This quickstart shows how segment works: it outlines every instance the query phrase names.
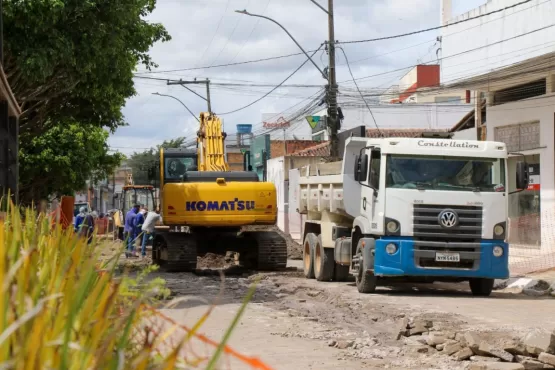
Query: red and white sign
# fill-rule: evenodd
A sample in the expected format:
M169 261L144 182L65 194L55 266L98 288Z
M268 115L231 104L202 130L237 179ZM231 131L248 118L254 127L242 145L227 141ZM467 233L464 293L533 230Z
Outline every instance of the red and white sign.
M540 176L539 174L537 175L530 175L529 178L529 184L527 190L540 190Z
M273 122L263 122L263 126L264 128L273 129L280 129L289 128L290 126L290 122L285 120L282 116L275 121Z

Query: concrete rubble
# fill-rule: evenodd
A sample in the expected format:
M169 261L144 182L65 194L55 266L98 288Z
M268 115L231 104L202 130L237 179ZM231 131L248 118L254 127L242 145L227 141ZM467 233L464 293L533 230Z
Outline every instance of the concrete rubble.
M414 320L404 317L398 320L398 329L397 340L404 338L404 344L413 348L419 353L437 353L446 356L455 361L468 363L467 370L514 370L555 369L555 329L551 332L536 330L529 332L519 340L503 339L501 343L490 342L479 333L470 331L453 333L440 330L434 327L433 322L426 320Z

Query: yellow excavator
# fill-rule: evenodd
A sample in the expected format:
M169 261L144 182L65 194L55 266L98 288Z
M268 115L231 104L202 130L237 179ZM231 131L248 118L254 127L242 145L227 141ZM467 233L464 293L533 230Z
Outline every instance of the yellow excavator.
M259 270L275 270L285 268L287 260L287 245L285 240L279 233L272 231L249 230L249 226L260 225L275 225L277 220L277 196L274 184L267 182L260 182L256 173L245 171L230 171L225 155L225 134L222 130L222 121L213 113L200 113L200 128L197 134L197 149L161 149L159 169L160 175L160 198L163 227L158 227L154 236L152 256L154 263L163 266L169 271L191 271L197 268L197 257L209 252L219 254L229 251L239 252L239 261L242 265Z

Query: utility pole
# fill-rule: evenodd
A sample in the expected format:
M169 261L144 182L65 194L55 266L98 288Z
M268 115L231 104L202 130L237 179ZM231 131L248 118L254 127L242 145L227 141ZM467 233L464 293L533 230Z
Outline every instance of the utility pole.
M317 0L310 0L311 2L328 15L328 38L329 70L327 74L323 72L314 60L308 54L286 28L273 19L265 16L251 13L246 10L236 10L237 13L254 17L263 18L274 23L284 30L287 34L295 43L328 82L326 93L326 99L328 106L328 118L327 123L329 130L331 142L330 153L331 157L335 158L339 158L338 147L338 116L337 93L336 67L335 58L335 50L334 19L333 0L328 0L328 10L319 4Z
M169 81L168 80L167 85L179 85L196 95L207 102L208 111L211 115L212 114L210 94L210 81L211 80L207 79L206 80L202 80L186 81L181 80L177 81ZM187 87L188 84L206 84L207 97L206 98ZM157 94L160 95L162 94Z
M331 143L330 148L330 156L334 158L339 158L338 147L339 147L338 138L338 115L337 92L336 68L335 47L334 22L334 5L333 0L328 0L328 23L329 35L328 48L329 58L328 87L327 91L329 116L328 117L328 125L330 132L330 139Z

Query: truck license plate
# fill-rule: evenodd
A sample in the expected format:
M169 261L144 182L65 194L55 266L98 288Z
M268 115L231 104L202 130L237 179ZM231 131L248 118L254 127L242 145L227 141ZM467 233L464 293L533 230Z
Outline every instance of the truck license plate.
M440 252L436 253L435 260L438 262L460 262L460 254L458 253L438 253Z

